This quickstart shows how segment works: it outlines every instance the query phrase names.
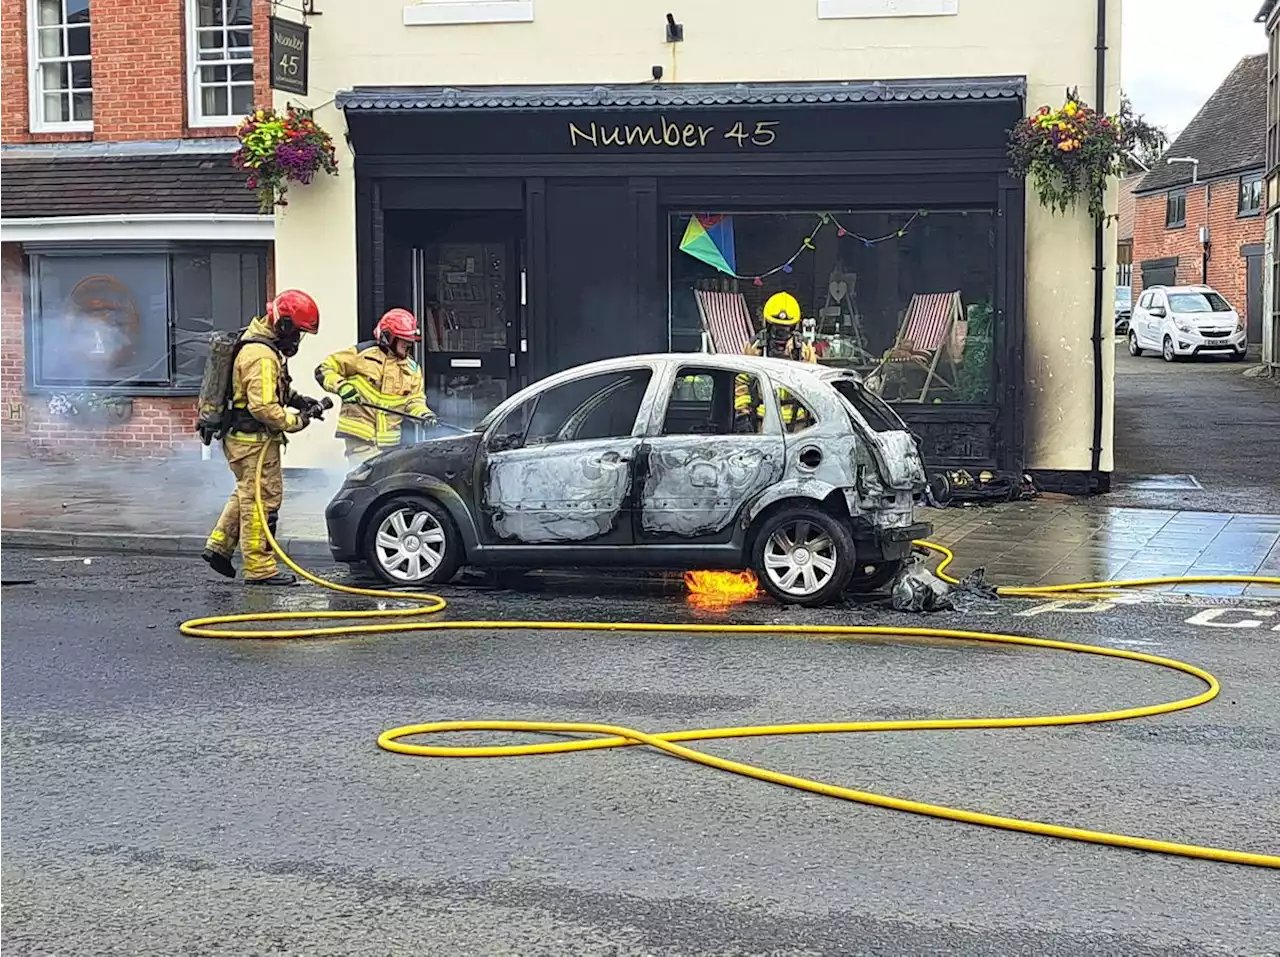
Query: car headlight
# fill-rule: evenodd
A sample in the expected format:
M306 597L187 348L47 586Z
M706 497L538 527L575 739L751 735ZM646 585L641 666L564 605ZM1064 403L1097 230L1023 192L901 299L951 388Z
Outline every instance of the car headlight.
M1175 321L1175 325L1178 330L1182 332L1188 332L1192 331L1193 327L1191 323L1185 319L1177 318Z
M372 468L367 465L362 465L347 474L346 481L350 483L358 483L366 481L372 473Z
M1245 331L1246 325L1244 318L1238 318L1236 325L1236 331L1237 333Z

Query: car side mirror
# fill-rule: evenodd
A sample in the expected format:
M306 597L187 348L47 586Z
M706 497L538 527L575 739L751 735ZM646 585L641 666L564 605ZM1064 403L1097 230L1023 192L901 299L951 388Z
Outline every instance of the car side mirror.
M1150 315L1159 318L1165 318L1167 315L1166 309L1161 306L1154 306L1149 311Z

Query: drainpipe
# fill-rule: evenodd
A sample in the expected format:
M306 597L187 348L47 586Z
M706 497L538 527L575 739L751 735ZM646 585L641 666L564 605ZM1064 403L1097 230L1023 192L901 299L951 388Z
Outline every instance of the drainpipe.
M1094 250L1094 307L1092 345L1094 379L1093 388L1093 425L1091 455L1091 478L1100 472L1102 445L1104 397L1103 362L1104 250L1104 222L1095 223ZM1097 110L1105 113L1107 30L1107 0L1097 0L1096 84Z

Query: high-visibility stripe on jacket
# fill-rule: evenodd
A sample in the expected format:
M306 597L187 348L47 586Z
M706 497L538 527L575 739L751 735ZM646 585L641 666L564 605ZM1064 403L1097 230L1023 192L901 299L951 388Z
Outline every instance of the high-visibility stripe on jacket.
M400 445L401 415L369 408L361 402L418 416L431 414L425 400L422 372L416 361L409 357L399 359L371 343L361 343L330 355L316 368L316 378L325 391L335 394L344 383L357 391L358 403L344 402L337 421L336 435L370 442L382 448Z
M303 426L299 413L285 406L295 394L289 383L287 368L277 351L264 343L250 342L240 347L233 366L232 387L232 408L244 410L265 427L264 431L229 431L228 436L243 442L279 441L282 433L296 431ZM254 318L242 338L275 340L275 334L264 319Z
M753 375L741 374L735 380L735 412L740 415L751 415L753 402L758 403L754 414L762 420L766 411L759 396L753 398L753 383L757 381ZM783 388L778 388L777 393L781 415L784 426L806 422L809 418L806 410ZM810 363L817 363L817 354L812 344L793 336L787 343L784 351L789 359ZM755 337L744 349L745 354L758 356L764 353L764 331Z

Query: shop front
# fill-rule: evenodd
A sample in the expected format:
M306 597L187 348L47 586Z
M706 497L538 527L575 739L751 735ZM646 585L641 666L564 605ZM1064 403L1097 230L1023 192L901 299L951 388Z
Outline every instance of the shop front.
M507 394L549 373L595 359L645 352L739 351L744 328L759 328L762 303L776 291L795 295L822 362L856 369L903 414L923 440L929 464L1021 469L1026 455L1023 438L1024 185L1007 175L1006 132L1024 113L1024 82L1016 77L928 81L439 88L359 88L338 94L355 157L359 335L367 336L376 317L392 306L409 306L423 319L428 401L444 420L471 425Z

